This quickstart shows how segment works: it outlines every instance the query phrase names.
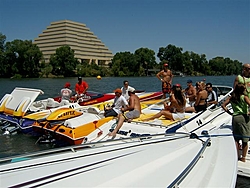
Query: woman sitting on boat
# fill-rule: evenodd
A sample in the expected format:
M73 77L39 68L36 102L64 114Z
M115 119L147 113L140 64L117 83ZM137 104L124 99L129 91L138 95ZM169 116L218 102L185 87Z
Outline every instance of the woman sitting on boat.
M197 87L198 87L196 99L194 106L195 107L187 107L185 111L188 112L196 112L205 111L207 107L207 102L206 102L208 95L207 90L206 92L206 87L205 82L201 82L203 81L197 83Z
M176 120L180 120L185 118L185 113L186 100L184 95L180 84L176 84L171 88L170 101L170 105L164 104L164 110L162 110L158 113L151 117L143 120L144 121L146 121L153 120L153 119L161 117L163 115L168 119L172 120L172 121Z

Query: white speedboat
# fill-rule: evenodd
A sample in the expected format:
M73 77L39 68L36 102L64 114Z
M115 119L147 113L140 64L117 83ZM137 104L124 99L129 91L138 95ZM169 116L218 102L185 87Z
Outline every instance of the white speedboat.
M146 135L135 138L131 138L107 141L103 142L101 141L72 147L68 147L33 153L26 155L11 157L0 160L0 174L2 187L102 187L235 187L237 175L237 158L234 141L231 135L231 130L227 128L223 128L214 130L203 135L180 133L172 135L159 134L147 136Z

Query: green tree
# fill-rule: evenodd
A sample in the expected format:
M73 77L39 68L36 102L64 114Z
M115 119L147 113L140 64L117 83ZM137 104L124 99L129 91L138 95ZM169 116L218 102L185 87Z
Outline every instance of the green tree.
M4 53L5 49L5 44L6 36L1 33L0 34L0 77L4 77L5 73L6 75L5 64L6 59L5 56L5 51Z
M42 59L42 54L38 47L34 44L32 44L32 41L25 40L25 41L20 40L16 40L9 42L6 43L6 52L5 50L6 61L5 70L6 68L8 74L12 73L11 74L11 76L13 76L17 74L21 75L23 77L39 77L40 65L39 61Z
M48 77L49 77L49 76L51 73L53 69L52 65L48 64L44 64L44 66L41 70L41 77L45 76Z
M224 59L223 57L217 57L212 59L209 61L209 65L211 68L213 76L214 75L223 75L225 70Z
M0 32L0 52L4 52L5 46L5 44L6 36L4 35Z
M56 49L56 53L50 56L50 63L53 67L52 73L57 76L62 75L65 77L70 77L75 76L75 71L77 63L78 65L78 61L74 56L74 50L72 49L67 45L61 47Z
M144 69L147 76L147 70L150 69L154 68L156 64L155 53L154 51L147 48L140 48L136 50L134 54L137 62L137 65L136 69L139 70L140 70L140 68ZM140 75L143 73L139 73Z
M138 73L138 67L135 55L133 53L127 52L119 52L114 55L111 66L113 67L111 68L114 76L139 76Z
M164 48L165 47L160 47L158 53L157 52L157 56L160 60L162 65L164 62L168 62L169 66L172 70L178 71L182 71L184 68L183 66L184 58L182 54L182 51L183 49L170 44L169 45Z

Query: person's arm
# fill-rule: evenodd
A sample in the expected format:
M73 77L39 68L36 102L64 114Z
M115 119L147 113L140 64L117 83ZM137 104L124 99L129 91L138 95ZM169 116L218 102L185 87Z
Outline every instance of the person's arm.
M124 107L123 111L127 111L130 110L128 111L134 110L135 105L135 101L134 96L130 96L129 100L129 104L125 109Z
M233 87L234 89L237 84L238 84L239 80L238 76L236 76Z
M85 87L85 91L84 89L83 93L87 93L85 92L87 91L89 86L88 86L87 82L84 82Z
M229 104L230 100L230 98L227 98L223 103L221 106L229 115L233 115L232 114L228 109L226 106ZM249 102L250 102L250 101L249 100Z
M248 96L244 96L244 99L246 103L250 106L250 100Z
M172 71L168 70L170 71L170 79L169 83L172 84L172 82L174 75L173 76Z
M199 105L200 100L201 96L200 92L198 92L197 97L197 98L194 105L196 106Z
M156 76L159 80L163 82L164 81L161 77L162 75L162 71L161 71L157 73Z

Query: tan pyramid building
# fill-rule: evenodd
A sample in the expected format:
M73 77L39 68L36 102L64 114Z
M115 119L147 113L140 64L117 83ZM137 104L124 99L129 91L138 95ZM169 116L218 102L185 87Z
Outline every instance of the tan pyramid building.
M45 62L49 62L50 56L56 52L56 49L64 45L68 45L74 50L75 56L80 62L87 62L89 63L94 62L98 65L107 65L112 61L113 55L111 51L95 36L93 32L91 32L89 28L87 28L85 24L80 23L67 20L61 20L63 21L52 22L43 33L39 35L39 37L34 40L34 44L37 44L40 50L43 54Z

